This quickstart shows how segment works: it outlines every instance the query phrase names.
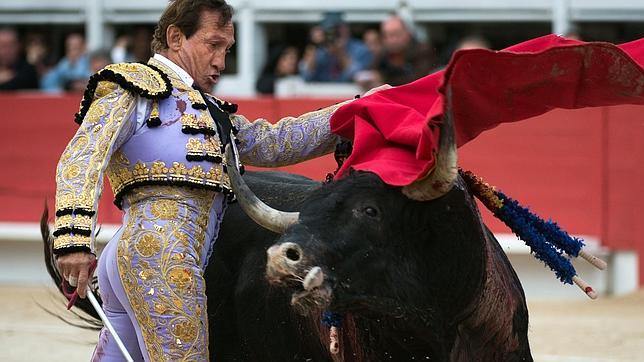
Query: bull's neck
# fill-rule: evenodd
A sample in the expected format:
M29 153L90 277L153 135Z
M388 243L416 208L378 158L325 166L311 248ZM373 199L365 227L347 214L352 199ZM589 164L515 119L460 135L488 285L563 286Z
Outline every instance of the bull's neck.
M488 231L486 238L484 273L485 277L479 297L467 308L470 312L457 326L456 336L451 354L451 360L456 361L477 359L482 360L505 360L512 355L521 356L526 352L529 357L529 348L527 340L527 321L528 317L524 294L519 281L505 254L492 234Z

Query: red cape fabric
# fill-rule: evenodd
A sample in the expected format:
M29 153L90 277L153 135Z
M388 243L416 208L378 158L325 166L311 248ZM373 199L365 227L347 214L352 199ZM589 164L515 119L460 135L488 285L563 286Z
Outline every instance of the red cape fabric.
M616 46L609 43L595 42L589 43L549 35L515 45L501 51L477 49L457 51L445 69L408 84L379 92L352 102L338 109L331 119L331 131L354 141L353 153L345 162L335 178L341 178L351 169L375 172L386 183L395 186L405 186L426 175L434 164L434 153L437 148L441 121L444 115L451 114L454 121L458 147L473 139L481 133L502 123L519 121L545 113L555 108L577 108L626 104L644 104L644 38Z

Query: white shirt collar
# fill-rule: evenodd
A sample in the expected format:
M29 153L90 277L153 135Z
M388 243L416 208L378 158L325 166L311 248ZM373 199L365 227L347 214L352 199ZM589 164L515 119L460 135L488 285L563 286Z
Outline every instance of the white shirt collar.
M194 82L194 79L182 68L161 54L155 53L154 58L162 63L167 66L176 73L185 84L192 86Z

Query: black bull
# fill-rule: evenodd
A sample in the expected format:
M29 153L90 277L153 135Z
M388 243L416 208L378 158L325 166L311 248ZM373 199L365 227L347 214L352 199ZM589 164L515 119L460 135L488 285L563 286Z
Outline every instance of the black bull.
M228 209L210 262L205 273L207 287L211 359L217 361L324 361L328 360L363 361L390 360L515 361L532 360L527 336L528 314L522 287L506 256L492 234L483 224L475 202L460 176L451 191L438 199L424 202L410 200L396 188L388 186L372 173L354 173L345 179L324 186L303 177L277 172L257 173L249 172L243 177L256 194L270 206L286 211L300 211L300 222L281 236L266 230L251 221L236 204ZM345 316L340 331L340 354L329 353L327 328L320 324L320 312L330 310ZM311 290L302 287L305 274L316 265L324 272L324 280ZM43 229L47 265L55 282L60 285L60 276L53 267L47 224ZM280 272L279 262L292 263L291 274ZM76 306L91 313L91 305L82 299ZM276 244L272 252L267 278L267 249Z

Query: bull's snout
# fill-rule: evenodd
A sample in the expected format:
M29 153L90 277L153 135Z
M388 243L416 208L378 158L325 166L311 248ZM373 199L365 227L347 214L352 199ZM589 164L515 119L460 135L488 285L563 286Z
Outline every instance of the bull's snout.
M295 275L301 268L303 257L303 253L302 249L298 244L290 242L285 242L285 243L273 245L267 251L267 276L271 279L278 279L285 276Z
M267 253L268 253L269 260L282 260L287 263L292 265L296 265L301 261L302 257L302 250L300 246L294 243L290 242L286 242L278 245L274 245L268 249Z

